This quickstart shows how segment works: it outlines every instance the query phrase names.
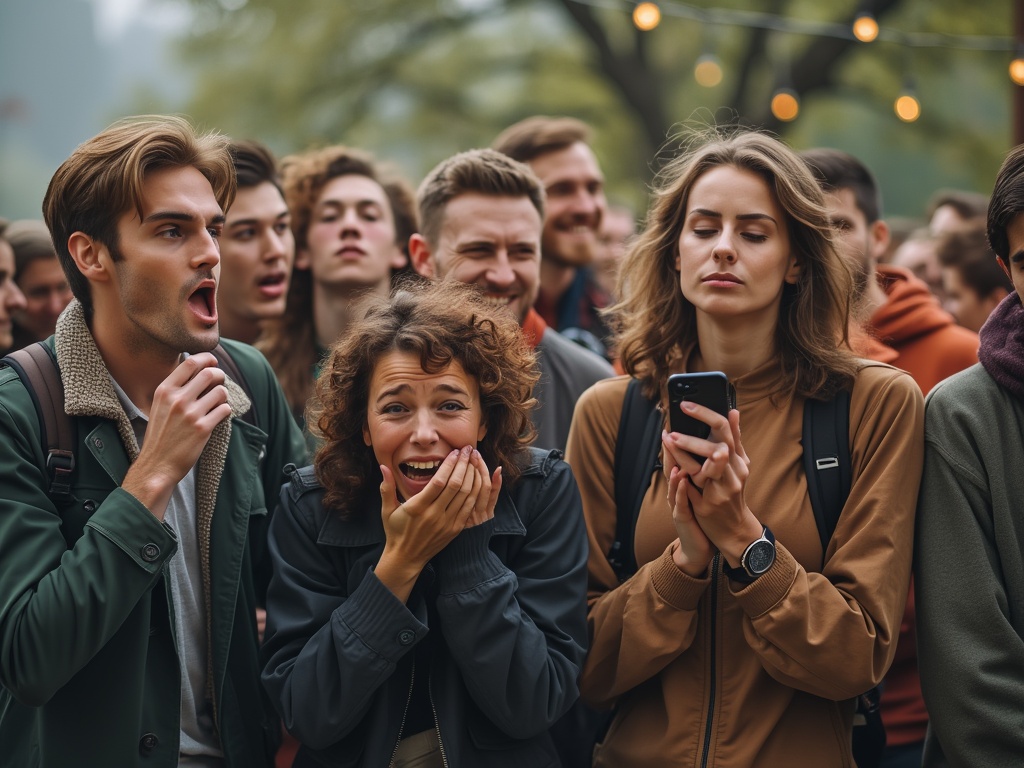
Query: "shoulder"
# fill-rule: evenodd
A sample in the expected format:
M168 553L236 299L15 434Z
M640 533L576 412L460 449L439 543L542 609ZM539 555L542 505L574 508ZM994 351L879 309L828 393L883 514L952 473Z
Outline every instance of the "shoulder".
M851 424L872 425L884 431L895 424L912 428L916 434L920 431L924 416L923 396L920 388L909 373L884 363L862 360L861 366L856 375L850 402Z
M270 366L261 352L253 346L234 340L223 338L219 342L245 376L260 375L265 371L270 370Z
M618 375L597 381L582 394L577 405L577 411L583 410L614 415L616 422L621 413L626 393L631 377L627 375Z
M282 499L287 499L294 503L305 497L322 497L324 488L316 476L314 467L310 465L298 468L295 464L288 464L282 469L289 480L282 487Z
M614 376L614 370L608 362L598 355L567 339L556 331L549 327L545 331L543 336L538 346L538 358L542 365L546 359L558 362L570 369L576 377L588 376L596 380Z
M975 423L999 417L1013 409L1013 396L996 382L980 364L976 364L942 381L933 388L926 399L926 420L930 429L945 423Z

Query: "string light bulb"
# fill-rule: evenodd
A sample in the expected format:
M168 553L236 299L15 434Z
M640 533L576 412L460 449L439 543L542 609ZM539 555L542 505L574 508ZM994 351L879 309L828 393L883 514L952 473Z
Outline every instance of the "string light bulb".
M872 42L878 37L879 31L879 27L877 21L871 13L865 11L857 14L852 26L852 30L855 37L860 41L866 43Z
M1024 45L1018 45L1015 50L1014 59L1010 62L1008 70L1011 79L1017 86L1024 86Z
M637 4L634 9L632 17L634 25L641 31L650 31L657 27L661 20L661 11L658 5L653 2L642 2Z
M799 102L799 98L796 92L788 88L779 88L774 94L771 101L771 112L779 121L788 122L795 120L799 113L800 106Z
M912 85L906 84L894 104L894 110L899 119L908 123L914 122L919 119L921 112L921 105L915 94Z
M723 72L721 64L718 58L714 54L707 53L702 55L698 58L694 68L694 76L697 83L704 87L711 88L720 84L723 78Z

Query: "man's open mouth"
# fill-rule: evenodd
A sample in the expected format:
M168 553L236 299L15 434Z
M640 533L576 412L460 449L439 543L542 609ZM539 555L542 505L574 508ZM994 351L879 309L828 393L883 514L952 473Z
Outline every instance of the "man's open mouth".
M215 284L204 283L191 294L188 299L188 304L195 315L205 322L210 323L215 323L217 319L215 292Z

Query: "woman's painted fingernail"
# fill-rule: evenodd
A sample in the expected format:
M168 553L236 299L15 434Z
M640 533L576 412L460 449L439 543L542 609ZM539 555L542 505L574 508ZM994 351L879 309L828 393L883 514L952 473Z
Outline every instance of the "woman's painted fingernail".
M478 449L473 449L472 454L472 458L478 460L482 457Z
M682 409L686 411L692 411L696 409L696 404L692 402L683 400L681 404Z

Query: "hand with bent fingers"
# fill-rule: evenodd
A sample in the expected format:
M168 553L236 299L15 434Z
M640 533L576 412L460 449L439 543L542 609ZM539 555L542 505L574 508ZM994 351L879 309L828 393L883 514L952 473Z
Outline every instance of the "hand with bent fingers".
M684 477L678 483L679 489L692 511L693 520L715 549L720 550L730 566L737 566L744 549L761 535L762 526L746 504L744 498L745 485L749 476L749 461L740 438L740 413L734 409L725 417L702 405L686 402L681 405L688 415L708 425L712 430L706 440L678 433L665 433L662 438L665 449L665 468L671 480L672 467ZM690 531L677 522L681 545L680 551L689 554L694 548ZM686 517L673 510L673 518ZM691 454L705 458L701 464ZM686 534L691 543L684 542L682 534ZM675 500L676 508L682 498Z
M406 601L419 575L428 562L468 526L481 523L491 518L501 485L500 470L495 471L493 478L487 475L487 467L479 453L469 445L458 451L453 451L446 457L426 488L402 503L398 500L395 481L390 469L381 465L383 480L380 487L386 541L384 550L375 570L377 576L401 601Z
M215 427L230 415L224 372L217 365L216 357L209 353L199 353L189 357L179 364L155 390L144 443L139 455L126 473L122 486L162 520L173 489L197 462Z

